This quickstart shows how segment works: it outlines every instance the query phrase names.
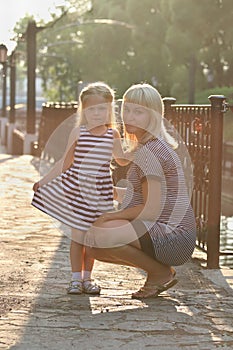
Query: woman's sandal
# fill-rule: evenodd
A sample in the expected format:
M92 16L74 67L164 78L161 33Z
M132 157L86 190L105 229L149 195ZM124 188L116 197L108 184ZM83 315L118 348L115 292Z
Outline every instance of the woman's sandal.
M84 279L83 282L83 292L87 294L100 294L101 288L94 282L90 279Z
M69 287L67 289L67 293L70 294L82 294L83 292L83 285L82 280L71 280Z
M153 298L158 296L161 292L165 291L172 287L179 282L178 281L178 280L174 278L176 274L176 272L173 268L172 270L173 278L169 281L163 284L159 284L154 282L146 282L144 286L139 290L136 292L132 294L132 298L135 299Z
M170 288L177 284L178 280L173 278L173 279L163 285L151 282L146 282L146 284L138 291L132 294L132 298L135 299L153 298L158 297L158 296L161 292L165 291Z

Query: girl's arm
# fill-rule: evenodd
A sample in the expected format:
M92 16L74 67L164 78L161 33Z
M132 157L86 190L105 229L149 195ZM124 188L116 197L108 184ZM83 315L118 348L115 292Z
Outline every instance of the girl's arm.
M65 152L60 160L56 162L52 169L40 180L33 185L33 190L36 191L39 187L44 185L46 184L53 179L58 176L63 172L65 171L72 165L74 156L74 152L77 140L79 137L79 127L76 127L71 131L66 148Z
M114 142L113 147L113 156L118 164L122 166L129 164L129 162L133 160L133 153L131 152L125 152L122 147L121 138L119 131L117 129L113 129Z
M144 179L142 183L143 200L143 204L113 212L105 213L99 217L95 223L98 227L98 224L106 221L113 220L123 219L131 221L135 219L147 220L152 221L156 221L160 213L161 207L160 209L161 203L160 205L161 199L161 184L156 178L150 177Z

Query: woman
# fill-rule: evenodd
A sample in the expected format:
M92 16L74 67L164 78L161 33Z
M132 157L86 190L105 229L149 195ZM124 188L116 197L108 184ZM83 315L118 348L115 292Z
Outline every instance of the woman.
M162 99L158 91L149 84L137 84L130 87L123 96L122 114L126 132L126 139L134 139L134 159L127 174L127 187L119 210L112 212L106 213L99 217L87 234L85 244L90 246L90 253L95 259L107 262L137 267L144 270L147 274L145 285L131 297L135 298L144 298L155 297L177 283L173 266L183 265L191 256L195 246L196 235L195 218L191 207L182 166L176 151L177 143L167 132L163 123L163 116L164 108ZM116 188L116 195L118 200L122 195L123 189Z

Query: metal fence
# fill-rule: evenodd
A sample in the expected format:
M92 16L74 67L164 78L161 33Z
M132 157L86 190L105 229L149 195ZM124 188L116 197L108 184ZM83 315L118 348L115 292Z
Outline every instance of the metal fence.
M233 254L233 252L229 252L220 251L220 230L221 208L221 190L222 168L223 126L223 116L226 110L225 96L209 96L210 104L206 105L176 105L173 98L164 98L165 110L165 116L174 126L187 146L193 165L193 183L192 204L195 213L197 226L197 246L203 251L207 253L207 268L219 268L219 256L223 254Z

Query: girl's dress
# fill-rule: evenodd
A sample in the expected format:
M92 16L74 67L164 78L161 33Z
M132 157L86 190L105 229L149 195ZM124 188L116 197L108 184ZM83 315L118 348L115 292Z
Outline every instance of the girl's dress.
M105 134L100 136L96 136L90 133L85 126L81 126L79 138L76 145L74 155L74 161L71 167L60 175L46 184L40 187L34 194L31 204L37 208L70 227L83 231L87 231L93 223L103 212L113 210L113 185L110 170L110 163L112 158L113 144L113 130L109 127Z

